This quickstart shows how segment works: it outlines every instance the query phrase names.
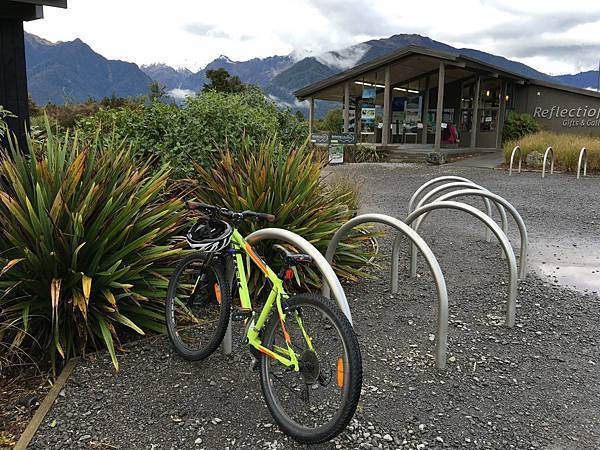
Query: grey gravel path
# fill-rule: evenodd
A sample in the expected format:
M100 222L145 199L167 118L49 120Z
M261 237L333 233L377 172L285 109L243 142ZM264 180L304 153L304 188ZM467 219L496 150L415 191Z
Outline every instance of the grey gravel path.
M558 286L555 277L541 278L533 274L520 284L516 328L509 330L502 326L506 297L506 262L500 259L498 244L484 242L483 227L457 212L433 212L421 232L436 254L445 273L450 298L449 367L444 373L434 368L435 293L432 280L420 261L419 278L407 278L407 261L403 258L400 294L389 294L389 234L380 240L383 251L376 279L346 286L363 354L365 376L360 408L351 427L333 442L314 448L507 449L600 449L600 303L599 296ZM236 330L233 355L226 357L218 353L201 363L189 363L173 355L166 338L156 337L132 346L120 358L121 371L116 375L107 356L102 354L81 363L40 429L31 448L211 449L264 448L304 448L288 440L274 425L263 402L256 372L250 371L250 362L240 343L240 330ZM437 175L453 173L465 176L508 198L522 212L534 244L533 266L560 266L582 257L595 278L599 243L600 177L575 182L573 176L560 175L541 181L538 174L525 174L509 179L506 173L470 168L380 164L343 166L330 169L332 176L347 174L362 184L364 212L383 212L403 218L410 195L421 183ZM512 243L519 243L516 226L510 225Z

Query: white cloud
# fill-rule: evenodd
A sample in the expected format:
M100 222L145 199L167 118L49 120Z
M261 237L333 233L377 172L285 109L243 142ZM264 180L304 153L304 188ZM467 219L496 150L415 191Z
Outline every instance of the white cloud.
M230 0L226 3L191 0L171 0L167 8L163 0L72 0L67 9L45 8L45 19L26 23L28 31L53 41L80 38L106 57L144 64L163 62L176 67L187 67L195 71L223 53L235 61L284 54L319 54L373 39L400 33L419 33L455 46L473 48L498 54L521 61L543 71L555 73L576 71L595 67L600 49L600 5L597 0L579 0L575 2L560 0L534 0L517 2L513 0L457 0L451 4L444 0L429 0L425 14L414 8L400 7L398 0L264 0L258 1ZM355 55L342 56L337 64L346 68Z
M315 57L317 60L327 65L343 70L350 68L356 65L365 54L369 50L370 46L366 44L361 44L349 47L344 49L323 53Z
M195 96L196 93L192 90L187 89L175 88L176 89L169 90L167 93L168 95L176 100L183 100L188 97L193 96Z

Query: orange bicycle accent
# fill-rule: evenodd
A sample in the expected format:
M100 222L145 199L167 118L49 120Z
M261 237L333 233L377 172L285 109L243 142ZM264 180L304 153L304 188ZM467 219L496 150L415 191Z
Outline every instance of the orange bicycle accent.
M218 283L214 283L214 288L216 299L219 305L220 303L221 305L221 292Z
M268 270L265 264L262 260L254 251L250 245L246 243L245 250L246 248L247 253L251 258L257 265L262 272L266 275L268 275Z
M337 365L337 384L341 389L344 385L344 365L343 358L338 358Z

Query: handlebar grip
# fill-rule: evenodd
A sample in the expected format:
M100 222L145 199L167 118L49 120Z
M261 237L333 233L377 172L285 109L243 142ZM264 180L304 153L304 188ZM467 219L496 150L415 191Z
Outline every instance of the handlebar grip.
M274 215L266 213L257 212L249 210L245 210L247 211L242 212L243 217L248 218L252 218L260 220L262 220L270 222L274 222L276 218Z
M263 220L269 222L274 222L276 218L274 215L266 213L254 212L250 212L249 216L250 215L260 220Z
M218 209L217 207L200 202L185 201L185 205L187 209L192 210L204 209L205 210L214 210Z

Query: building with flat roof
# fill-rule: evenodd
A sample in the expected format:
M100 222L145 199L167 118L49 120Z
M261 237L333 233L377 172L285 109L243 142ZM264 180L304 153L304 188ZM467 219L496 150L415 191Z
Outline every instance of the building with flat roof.
M439 51L417 46L408 46L390 54L350 69L300 89L293 94L300 100L308 100L311 131L315 115L315 99L339 102L343 104L344 131L357 133L357 141L372 143L386 147L434 149L449 148L492 150L501 148L504 123L508 111L531 114L547 130L600 136L600 93L530 78L464 55Z

